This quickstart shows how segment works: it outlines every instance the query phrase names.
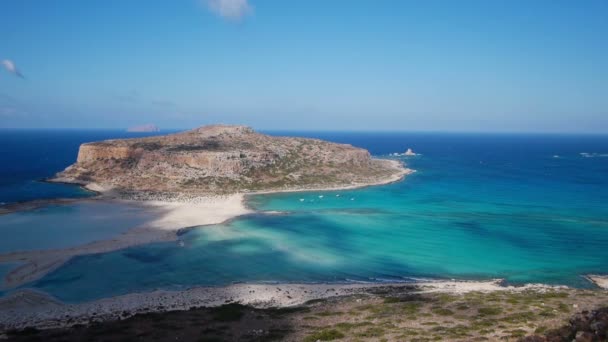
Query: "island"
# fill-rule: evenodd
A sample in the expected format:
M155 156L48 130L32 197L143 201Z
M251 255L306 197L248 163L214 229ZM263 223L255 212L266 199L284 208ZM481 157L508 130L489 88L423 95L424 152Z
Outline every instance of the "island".
M212 125L170 135L130 139L120 139L81 144L76 163L55 176L51 181L79 184L99 192L114 192L125 198L161 198L260 192L289 191L320 189L341 189L386 183L398 180L411 171L405 168L398 161L372 158L367 150L349 145L333 143L315 139L291 137L278 137L258 133L246 126Z
M156 125L152 124L145 124L143 125L133 126L128 128L127 131L128 132L159 132L160 130Z

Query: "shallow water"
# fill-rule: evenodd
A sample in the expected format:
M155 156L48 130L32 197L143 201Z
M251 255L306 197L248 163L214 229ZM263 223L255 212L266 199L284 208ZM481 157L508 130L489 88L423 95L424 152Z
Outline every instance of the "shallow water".
M16 212L0 216L0 253L16 251L63 248L76 246L95 241L109 239L127 230L143 223L150 218L150 213L140 207L95 201L63 205L53 205L29 211Z
M2 278L6 275L14 268L18 266L18 263L0 263L0 277L2 277Z
M245 281L313 282L402 280L414 277L481 279L500 277L514 283L538 282L589 287L580 274L604 272L608 267L608 197L608 159L598 156L608 150L608 137L588 136L547 136L400 134L343 134L317 133L320 138L351 143L368 148L377 155L403 151L408 146L424 155L402 160L419 172L398 183L350 191L297 193L256 196L250 199L250 205L262 210L286 211L284 215L252 215L235 220L227 224L193 230L182 236L183 247L174 242L147 245L105 254L79 257L32 285L67 301L76 302L136 291L145 291L161 288L183 288L195 285L220 285ZM587 157L581 152L596 153L596 157Z
M0 263L0 279L2 279L13 269L19 266L19 264L17 263ZM0 297L4 296L7 292L0 283Z

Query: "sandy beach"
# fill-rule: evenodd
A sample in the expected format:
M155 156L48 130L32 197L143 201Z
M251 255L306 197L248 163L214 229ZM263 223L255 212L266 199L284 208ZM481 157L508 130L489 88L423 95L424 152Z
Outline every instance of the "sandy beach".
M145 293L135 293L78 304L65 304L42 293L32 290L20 290L0 299L0 330L15 329L26 327L48 328L61 327L100 321L122 319L140 313L186 310L193 308L218 306L229 303L238 303L259 308L282 307L298 305L315 299L371 293L375 290L389 288L393 290L427 293L437 292L455 294L462 294L470 292L483 292L506 291L516 292L533 291L543 291L566 288L537 284L531 284L517 287L501 286L501 279L485 281L423 281L415 283L372 284L237 284L225 287L197 287L182 291L157 291Z
M608 290L608 275L588 275L584 277L586 278L592 282L600 288Z

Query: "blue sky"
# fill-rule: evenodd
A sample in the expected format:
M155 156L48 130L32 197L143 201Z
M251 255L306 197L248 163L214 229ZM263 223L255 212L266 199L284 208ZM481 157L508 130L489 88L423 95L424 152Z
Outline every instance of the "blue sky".
M608 134L608 1L523 1L437 1L375 0L357 1L185 0L171 1L137 0L69 1L3 0L0 13L0 60L13 62L16 69L5 66L0 71L0 127L71 128L120 128L151 122L163 128L187 128L216 122L246 124L259 129L317 130L383 130L592 132Z

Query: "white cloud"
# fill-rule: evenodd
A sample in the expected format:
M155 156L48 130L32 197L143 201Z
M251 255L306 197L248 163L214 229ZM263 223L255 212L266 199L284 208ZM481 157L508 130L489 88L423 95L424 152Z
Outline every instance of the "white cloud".
M24 77L17 68L14 62L10 60L6 59L1 61L2 66L9 72L21 78L25 78Z
M251 5L248 2L248 0L205 0L209 9L222 17L232 20L239 20L250 13L253 9Z

